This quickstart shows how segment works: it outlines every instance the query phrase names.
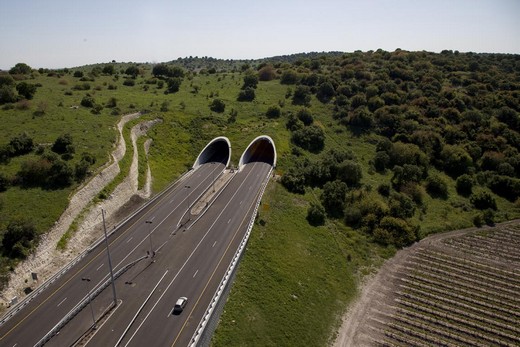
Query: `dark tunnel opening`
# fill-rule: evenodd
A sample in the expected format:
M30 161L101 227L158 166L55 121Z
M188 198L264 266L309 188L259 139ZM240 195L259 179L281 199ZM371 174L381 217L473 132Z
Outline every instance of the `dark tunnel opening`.
M195 168L203 164L212 162L223 163L226 167L229 163L231 153L231 149L230 144L228 138L221 137L213 140L203 149L196 161L193 167Z
M201 162L201 164L209 162L219 162L225 165L227 164L230 154L229 148L228 144L224 141L216 141L210 145L207 149L207 156L204 162Z
M254 140L249 146L244 153L242 157L240 162L240 166L253 162L263 162L268 164L272 166L276 166L276 150L273 141L268 137L263 137L263 136Z

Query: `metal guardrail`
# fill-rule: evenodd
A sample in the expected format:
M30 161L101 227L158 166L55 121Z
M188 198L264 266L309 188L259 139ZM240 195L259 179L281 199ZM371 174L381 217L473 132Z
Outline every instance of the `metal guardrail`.
M104 283L99 286L94 290L94 289L86 295L84 299L79 303L70 311L39 341L33 347L39 347L43 346L67 324L71 320L84 308L94 299L105 289L111 284L111 280L109 277ZM118 278L129 269L134 265L145 259L149 256L145 256L135 260L121 268L114 276L114 280Z
M258 211L263 194L272 174L273 169L272 167L267 176L268 178L263 185L257 200L254 211L252 215L246 232L229 266L216 291L202 319L201 320L197 329L192 337L188 346L193 347L197 346L199 340L203 334L217 304L221 298L223 292L237 265L244 250L252 230Z
M86 250L82 252L75 258L47 280L13 307L4 315L0 321L0 327L4 324L28 304L38 295L40 294L81 260L89 253L102 243L104 239L103 235L91 246ZM138 214L154 202L165 194L178 183L190 175L194 171L191 169L182 174L178 179L168 186L160 193L155 196L135 212L124 220L108 233L108 237L111 236Z

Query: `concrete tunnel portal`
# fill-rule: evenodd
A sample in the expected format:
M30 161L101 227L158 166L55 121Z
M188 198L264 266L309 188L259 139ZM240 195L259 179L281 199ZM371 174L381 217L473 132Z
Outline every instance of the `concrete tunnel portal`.
M223 164L228 168L231 156L231 144L228 138L223 136L215 138L208 143L205 148L201 151L194 164L193 169L198 167L203 164L211 162L218 162Z
M243 153L240 159L239 166L240 171L244 165L253 162L264 162L269 164L274 167L276 167L277 156L276 152L276 148L273 140L269 136L265 135L261 135L254 139Z

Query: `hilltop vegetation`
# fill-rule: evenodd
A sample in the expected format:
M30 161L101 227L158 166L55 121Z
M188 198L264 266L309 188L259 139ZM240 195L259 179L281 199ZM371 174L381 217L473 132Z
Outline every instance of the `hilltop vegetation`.
M215 136L227 135L233 144L232 160L234 164L251 140L262 133L274 138L279 158L276 173L282 177L268 196L277 213L264 206L260 213L258 229L265 235L276 234L279 244L298 236L299 246L283 255L276 254L270 238L253 236L252 244L266 251L246 253L235 292L231 295L216 342L226 346L244 330L265 337L262 324L276 310L279 315L287 304L291 313L302 308L315 294L309 289L326 287L330 298L310 323L320 321L320 328L311 336L290 333L285 345L303 344L320 345L327 340L335 319L355 293L353 284L346 289L336 283L353 283L355 274L430 233L517 218L520 214L520 55L462 53L449 51L437 53L379 50L363 53L315 53L242 61L191 57L160 64L110 63L58 70L32 69L23 63L0 75L1 160L0 169L0 228L3 232L2 265L5 274L18 260L30 254L40 235L49 229L65 208L69 194L106 162L116 134L113 128L121 114L143 110L145 120L159 117L164 120L148 134L155 141L148 156L154 178L153 189L157 192L188 168L206 143ZM326 276L314 271L307 272L306 286L293 301L286 300L279 288L297 288L301 278L288 274L304 263L324 262L317 254L335 254L326 260L337 265ZM255 265L278 269L281 262L286 264L276 278L265 277L261 287L253 281ZM270 329L296 329L298 316L283 315ZM238 318L241 304L250 307L249 314L257 318L260 325ZM247 292L252 284L258 298L269 298L279 305L260 305ZM279 221L299 219L293 223L271 223L270 217ZM98 198L102 199L111 194L108 189ZM299 230L283 231L297 224ZM15 254L10 245L19 243ZM316 243L316 235L325 235Z

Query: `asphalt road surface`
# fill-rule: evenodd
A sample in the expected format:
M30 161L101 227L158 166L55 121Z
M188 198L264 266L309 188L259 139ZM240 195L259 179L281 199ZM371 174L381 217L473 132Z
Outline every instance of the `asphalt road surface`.
M246 231L261 186L267 179L272 166L262 161L252 161L233 177L227 186L221 190L200 218L186 214L188 207L193 205L207 189L211 189L213 181L224 169L224 163L218 161L204 164L183 180L118 229L109 240L114 273L129 264L134 264L116 280L118 306L107 314L113 300L111 286L105 289L54 337L45 346L72 346L96 322L97 329L90 332L88 346L187 346L206 310L236 250ZM79 302L89 297L91 291L109 278L108 262L105 248L100 246L96 248L0 328L0 346L33 346L63 318ZM188 302L183 312L177 315L172 314L174 303L181 296L188 296Z

